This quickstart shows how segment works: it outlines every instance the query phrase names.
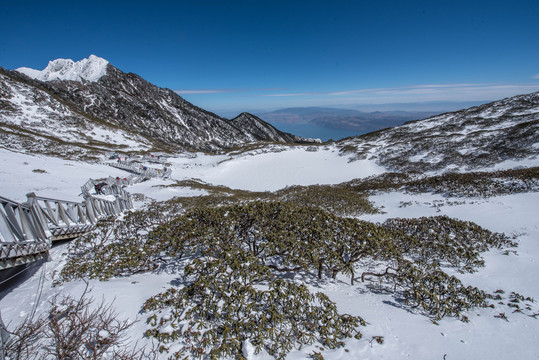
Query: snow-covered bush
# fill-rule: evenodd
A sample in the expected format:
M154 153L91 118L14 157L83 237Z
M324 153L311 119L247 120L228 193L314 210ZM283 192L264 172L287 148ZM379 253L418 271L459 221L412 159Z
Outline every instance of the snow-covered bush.
M385 220L383 226L389 229L403 232L405 236L395 236L395 242L402 254L421 261L456 267L462 272L474 272L477 267L484 266L484 261L480 254L492 248L511 247L517 246L507 236L484 229L474 223L450 218L446 216L439 216L435 217L425 217L410 219L399 218Z
M284 358L291 349L318 342L331 349L344 346L343 339L351 337L361 338L361 334L357 328L365 323L361 317L338 313L335 303L322 293L311 294L306 286L278 278L251 253L237 248L217 250L217 254L196 259L185 270L185 277L194 277L187 286L180 289L172 288L147 300L143 310L152 314L148 319L151 328L145 334L160 340L162 351L171 351L177 359L188 353L200 357L207 354L211 358L230 357L241 358L243 346L247 341L254 346L256 354L263 349L277 358Z
M392 291L403 297L405 304L413 308L419 308L431 317L438 320L446 316L453 316L458 317L463 312L475 307L484 307L488 306L486 293L476 287L470 286L464 286L458 278L446 274L437 264L421 261L410 261L401 259L393 266L388 266L383 273L366 272L362 273L362 282L368 277L382 278Z
M294 273L311 279L336 278L339 274L349 277L351 285L356 280L369 281L367 288L380 287L402 300L403 306L415 308L434 319L450 316L460 316L469 308L487 306L488 296L478 288L463 285L459 279L444 272L442 266L455 268L460 271L472 271L483 263L480 253L491 248L514 245L502 234L495 234L472 223L441 217L413 219L391 219L382 225L351 218L344 218L316 207L276 201L252 201L241 204L198 207L174 217L178 209L169 204L134 213L122 220L105 222L92 234L77 242L62 274L63 280L84 277L106 279L155 269L161 264L183 275L187 285L182 288L172 288L149 299L143 309L149 313L149 329L146 336L154 337L161 343L161 350L179 355L239 356L245 343L281 358L293 348L319 341L329 348L341 347L343 339L360 334L355 327L363 323L360 317L338 314L335 304L322 294L311 294L303 284L289 280Z
M315 272L320 280L328 271L333 278L339 273L345 273L350 276L353 284L354 272L354 264L365 257L373 256L378 249L378 243L391 236L391 232L380 226L375 224L350 218L342 218L315 207L300 206L287 202L268 202L256 201L245 204L216 207L198 208L154 230L150 236L167 248L171 257L186 253L195 254L205 249L234 246L250 252L273 270L278 272L297 271Z
M401 189L413 193L440 193L448 196L463 197L486 197L518 193L539 191L539 166L529 168L487 172L449 173L427 177L415 172L401 173L388 173L364 179L356 179L349 182L337 185L337 187L348 187L352 190L362 194L378 191L389 191Z
M144 210L129 213L122 219L106 219L99 222L95 230L84 235L74 241L70 245L67 262L60 274L60 281L67 281L77 278L84 278L106 280L112 277L126 275L153 270L157 268L161 253L161 244L148 240L148 232L155 227L172 219L172 214L176 214L178 210L174 208L174 204L168 203L160 204L154 203Z

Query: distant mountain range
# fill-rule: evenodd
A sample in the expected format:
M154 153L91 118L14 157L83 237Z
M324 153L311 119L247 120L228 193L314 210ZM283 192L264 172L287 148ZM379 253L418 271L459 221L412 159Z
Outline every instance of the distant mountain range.
M307 141L306 139L283 132L253 115L244 113L232 120L227 120L188 102L171 90L160 88L146 81L136 74L122 72L103 59L93 55L77 62L67 59L58 59L50 62L44 70L22 68L12 71L0 68L0 137L2 146L13 150L22 149L30 151L79 157L88 156L108 150L163 150L167 151L186 150L219 151L255 141L268 141L286 143Z
M407 111L367 112L351 109L345 109L321 107L297 107L295 108L287 108L265 113L256 113L259 117L279 128L287 129L287 131L292 131L289 129L318 129L322 138L326 134L337 134L337 137L358 135L378 130L403 124L407 121L414 120L423 119L433 115L438 114L438 112Z

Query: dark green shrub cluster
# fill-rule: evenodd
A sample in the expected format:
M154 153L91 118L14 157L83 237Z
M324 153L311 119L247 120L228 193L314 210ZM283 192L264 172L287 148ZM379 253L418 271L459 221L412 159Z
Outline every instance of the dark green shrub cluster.
M414 262L406 261L401 261L400 265L394 274L387 277L394 286L402 291L405 302L413 308L420 308L435 319L440 319L446 316L453 316L458 317L461 313L474 307L485 307L489 304L486 301L486 293L478 288L470 286L464 286L459 279L454 276L450 276L443 271L438 265L426 262L418 261Z
M150 235L163 244L166 244L169 256L176 257L188 254L192 255L211 248L235 246L250 252L273 270L278 272L301 271L312 271L321 279L327 271L334 277L339 273L345 273L354 279L354 264L365 257L376 256L388 257L391 252L379 244L392 237L390 231L373 223L349 218L342 218L315 207L298 206L287 202L262 202L261 201L213 208L198 208L156 229ZM382 247L385 252L381 253Z
M454 266L464 271L473 271L475 267L482 265L481 252L491 248L513 244L502 235L492 233L474 224L443 217L424 218L416 220L394 219L381 226L355 219L341 218L316 208L296 206L288 203L253 202L248 204L207 209L198 209L177 219L163 227L158 228L154 234L170 246L171 257L190 248L191 254L209 251L213 248L228 248L232 246L249 252L275 273L286 272L309 272L320 279L325 275L335 277L339 273L348 276L353 284L358 266L367 260L374 267L390 266L382 273L364 271L361 275L362 280L375 278L384 283L398 296L402 296L410 306L417 306L433 317L454 316L471 307L484 305L484 293L474 287L464 287L456 277L448 276L439 266ZM439 228L441 233L429 230Z
M485 197L518 193L539 191L539 167L489 172L449 173L431 177L422 177L417 173L388 173L364 179L356 179L337 186L349 186L352 190L362 194L380 191L403 190L414 193L440 193L448 196Z
M533 167L531 168L499 171L493 172L457 173L451 173L419 180L412 181L406 185L406 190L413 192L428 192L441 193L451 196L466 196L471 197L478 196L485 197L535 191L539 191L539 167Z
M233 189L223 186L217 186L193 180L183 180L167 186L185 186L206 191L210 194L204 196L175 198L173 201L181 205L184 209L188 210L199 207L228 205L253 201L277 201L290 202L298 205L307 206L314 206L341 216L348 216L369 213L375 213L378 211L369 200L365 194L346 184L330 185L290 186L274 192L253 192L245 190Z
M291 350L316 341L331 349L344 346L343 338L362 337L356 327L366 324L361 317L339 314L334 303L323 293L311 294L305 286L278 278L251 253L236 249L217 250L217 256L198 258L185 268L185 276L194 276L194 280L182 289L172 288L147 300L143 311L154 313L147 319L151 327L146 334L160 340L162 351L169 351L170 344L182 343L182 347L173 354L177 358L183 357L187 351L196 357L208 356L214 360L223 356L241 358L243 342L249 341L258 352L263 349L277 358L283 358Z
M277 199L281 201L285 201L304 206L315 206L340 216L349 216L353 215L378 212L373 205L362 192L358 192L357 190L345 185L313 185L309 186L293 186L280 190L275 193Z
M171 220L173 215L179 210L169 203L151 203L147 209L129 213L122 219L116 219L110 218L99 222L95 230L84 235L71 242L66 263L60 274L59 281L67 281L77 278L85 278L105 280L115 276L122 276L156 269L160 260L161 244L156 242L148 241L148 232L157 225L165 223Z
M334 304L322 294L310 294L306 287L285 279L295 274L316 278L347 276L352 284L358 278L392 293L407 306L418 309L435 319L460 315L469 308L486 305L486 294L477 288L463 285L459 279L444 272L440 266L453 266L465 272L483 264L480 253L490 248L513 245L506 237L485 230L475 224L442 217L414 219L392 219L381 225L355 219L340 217L316 207L297 205L289 202L252 201L247 203L208 207L197 207L179 216L174 216L179 210L177 204L155 205L150 210L131 214L122 221L106 221L95 233L78 242L62 274L64 281L80 276L104 279L154 269L159 265L176 264L174 269L182 271L187 285L180 289L171 289L148 300L144 310L150 312L148 336L153 336L160 342L162 350L182 357L185 352L197 356L240 356L242 343L249 340L258 350L263 349L281 358L293 348L319 341L329 348L341 346L344 338L360 335L355 328L363 322L361 318L338 314Z
M361 179L355 179L339 185L345 185L358 192L363 194L378 191L386 191L397 190L409 182L419 177L419 175L414 173L401 173L385 172L385 173Z
M474 272L477 267L484 266L484 261L480 254L492 248L511 247L517 246L507 236L484 229L474 223L450 218L446 216L438 216L436 217L425 217L410 219L395 218L386 220L382 226L392 230L401 231L408 236L395 237L394 241L402 254L410 257L415 260L427 261L447 266L458 267L461 272Z

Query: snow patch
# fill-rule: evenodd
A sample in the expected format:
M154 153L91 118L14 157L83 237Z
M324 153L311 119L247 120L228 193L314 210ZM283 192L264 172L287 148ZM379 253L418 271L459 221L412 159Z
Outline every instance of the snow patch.
M490 108L480 113L479 116L486 119L498 118L504 114L509 110L510 110L510 106L505 106L507 107L497 108Z
M255 354L255 348L248 340L244 340L242 346L242 350L243 356L247 359L253 359Z
M244 154L232 157L222 156L208 156L201 154L196 159L178 159L172 160L173 166L181 170L177 173L186 179L196 178L208 183L227 186L231 188L255 191L273 191L294 185L335 184L358 178L362 178L383 173L385 169L377 164L372 160L361 160L350 162L348 157L340 156L335 151L321 149L316 152L310 152L304 148L282 147L281 151L256 154Z
M413 156L409 158L409 161L414 162L418 162L422 160L430 154L428 152L424 152Z
M39 71L34 69L22 67L15 70L37 80L44 81L63 80L80 81L84 80L94 82L98 80L106 74L106 69L109 62L104 59L91 54L88 58L75 62L70 59L57 59L49 62L48 66L43 70Z
M535 107L535 108L528 109L524 111L518 112L513 113L512 115L517 116L523 115L527 115L539 113L539 107Z

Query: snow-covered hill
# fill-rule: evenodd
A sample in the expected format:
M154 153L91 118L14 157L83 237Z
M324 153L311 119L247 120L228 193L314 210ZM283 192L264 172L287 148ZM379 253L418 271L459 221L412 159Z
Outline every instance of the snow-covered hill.
M147 150L152 147L152 141L138 134L103 121L97 121L80 111L70 104L60 99L52 93L40 87L25 81L21 81L10 74L0 69L0 131L1 147L22 152L40 154L50 154L65 158L82 159L99 158L103 152L111 150L127 150L134 151Z
M358 159L373 159L388 169L396 171L417 171L421 173L438 171L466 171L493 166L510 167L520 160L524 166L528 160L537 161L539 154L539 92L504 99L480 106L436 116L423 120L411 122L404 125L367 134L356 138L344 139L338 143L343 154L352 154Z

